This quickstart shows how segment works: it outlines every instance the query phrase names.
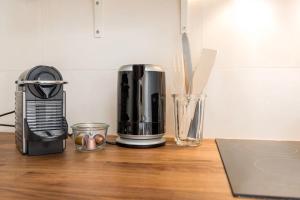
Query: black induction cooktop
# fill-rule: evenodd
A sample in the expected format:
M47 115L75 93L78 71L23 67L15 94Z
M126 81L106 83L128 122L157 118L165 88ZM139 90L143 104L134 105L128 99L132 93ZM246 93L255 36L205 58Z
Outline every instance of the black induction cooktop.
M263 198L300 199L300 142L274 141L246 140L216 139L216 141L227 175L234 196L254 197Z

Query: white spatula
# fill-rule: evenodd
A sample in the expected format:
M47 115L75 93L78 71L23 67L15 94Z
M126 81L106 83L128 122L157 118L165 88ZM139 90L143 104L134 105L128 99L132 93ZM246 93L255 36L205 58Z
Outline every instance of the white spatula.
M203 49L202 52L199 65L198 66L195 70L193 74L193 79L191 87L192 93L193 94L201 94L203 91L206 85L208 80L216 58L217 51L208 49ZM188 132L188 138L195 139L196 139L198 130L200 128L198 123L202 120L199 119L199 114L204 111L202 111L203 108L201 103L199 106L199 102L197 102L193 118L190 124L190 126ZM199 108L200 105L200 110Z
M198 65L193 74L192 89L192 94L201 94L206 85L210 75L215 62L216 54L217 56L217 51L215 50L207 49L203 49L201 54L200 61L199 65Z

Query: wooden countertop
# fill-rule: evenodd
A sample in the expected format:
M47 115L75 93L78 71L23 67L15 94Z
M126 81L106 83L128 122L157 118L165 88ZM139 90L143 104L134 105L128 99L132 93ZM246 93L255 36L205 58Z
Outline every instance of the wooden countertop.
M205 140L200 147L177 147L172 140L168 139L167 145L163 147L151 149L132 149L124 148L113 145L108 145L102 150L96 152L86 153L75 152L72 140L69 139L66 151L60 154L33 157L21 155L15 147L14 140L14 135L10 133L0 133L0 199L23 199L38 200L53 199L57 200L64 199L142 199L157 200L164 199L185 200L194 199L209 200L218 199L222 200L229 199L235 199L232 195L216 145L214 140Z

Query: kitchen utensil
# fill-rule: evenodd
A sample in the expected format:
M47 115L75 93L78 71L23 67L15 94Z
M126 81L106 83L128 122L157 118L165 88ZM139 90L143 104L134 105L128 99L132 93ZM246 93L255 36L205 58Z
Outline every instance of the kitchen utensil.
M188 36L186 32L185 31L182 35L182 41L183 57L184 63L185 81L185 86L186 94L189 94L191 89L192 79L193 75L193 71L191 55L189 41Z
M188 36L186 32L185 31L182 35L182 41L183 59L184 63L185 81L185 93L186 95L190 95L190 94L192 87L193 68L192 65L190 48ZM196 133L195 130L190 127L188 131L190 138L194 138L196 137ZM192 106L189 106L189 102L187 102L186 109L190 108ZM189 117L184 115L183 113L183 118ZM195 115L199 114L195 112ZM190 115L190 112L189 113Z
M201 94L203 91L206 85L210 75L215 62L216 54L217 56L217 51L209 49L203 49L201 54L200 61L193 74L192 89L192 94Z
M139 64L137 65L126 65L120 68L118 79L118 132L119 136L116 142L120 146L140 148L155 147L165 145L165 140L163 136L165 129L165 73L159 66L146 64Z
M16 82L17 86L15 96L15 114L16 118L15 127L15 139L18 150L23 154L34 155L40 155L63 152L66 146L65 141L67 137L68 127L65 115L66 100L65 99L65 93L63 89L63 84L65 84L60 73L56 68L47 66L38 66L22 73Z
M75 144L76 150L81 151L90 151L97 150L103 148L106 142L107 130L108 132L109 125L108 125L104 123L79 123L72 126L73 137Z
M199 118L199 110L201 110L201 105L200 107L199 103L198 101L195 107L194 115L190 123L190 124L188 132L188 138L189 138L193 139L197 137L198 128L199 128L198 124Z
M193 80L190 87L191 87L192 94L198 94L196 93L202 94L204 89L206 85L215 61L216 53L218 53L214 50L207 49L203 49L202 52L199 65L195 70L193 74ZM196 123L200 120L197 119L193 119L191 123L191 125L188 132L188 137L191 138L196 138L197 131L199 131L195 128L198 127ZM199 109L196 109L194 115L195 117L199 116L198 111L199 113ZM195 107L198 108L198 106Z
M177 93L185 94L185 76L183 60L182 51L181 47L178 47L175 57L174 56L173 67L169 69L174 71L172 71L173 76L170 76L171 80L172 78L172 82L170 85L172 94Z

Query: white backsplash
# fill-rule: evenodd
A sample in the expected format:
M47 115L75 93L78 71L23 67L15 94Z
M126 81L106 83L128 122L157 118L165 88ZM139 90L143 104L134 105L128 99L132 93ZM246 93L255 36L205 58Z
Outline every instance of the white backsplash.
M69 83L66 87L67 93L67 112L69 124L84 121L102 121L111 124L110 133L116 132L116 79L119 66L131 63L153 63L165 66L167 81L167 133L173 135L173 113L170 95L173 91L174 78L172 69L178 46L180 26L179 0L104 0L104 39L93 39L93 1L83 0L0 0L0 7L0 113L12 110L14 106L14 82L22 71L40 64L52 65L58 68ZM205 137L245 138L268 139L300 140L300 94L300 17L299 13L300 5L299 0L250 0L191 0L190 25L190 33L193 58L193 64L197 65L202 47L218 50L217 60L206 90L208 94L204 130ZM11 116L0 122L13 123L15 119ZM0 127L0 131L13 131L13 129Z

